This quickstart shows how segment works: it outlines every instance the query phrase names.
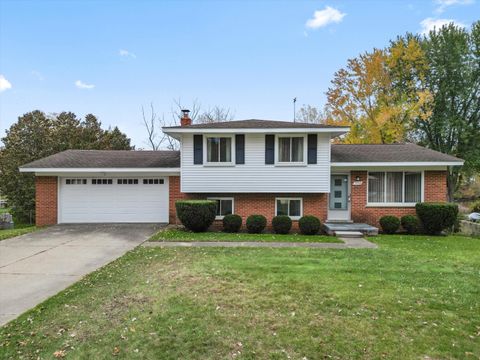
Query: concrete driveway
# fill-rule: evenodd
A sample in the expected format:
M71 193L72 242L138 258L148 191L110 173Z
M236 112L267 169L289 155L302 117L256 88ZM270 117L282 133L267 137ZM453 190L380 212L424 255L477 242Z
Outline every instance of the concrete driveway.
M58 225L18 237L0 241L0 326L15 318L22 313L62 290L77 281L85 275L116 259L143 242L162 225L148 224L83 224L81 225Z

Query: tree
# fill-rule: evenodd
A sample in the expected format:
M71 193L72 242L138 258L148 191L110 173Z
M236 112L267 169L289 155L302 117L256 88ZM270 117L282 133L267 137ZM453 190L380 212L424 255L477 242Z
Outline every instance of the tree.
M182 109L190 109L189 115L193 123L209 123L227 121L233 120L234 116L233 112L228 108L217 106L202 111L200 103L196 99L188 106L184 106L179 99L174 99L170 112L170 118L166 119L163 113L161 117L156 113L152 102L150 105L150 114L146 116L145 111L142 105L142 114L143 124L147 133L147 144L150 149L155 151L164 148L171 150L179 150L179 141L162 132L162 127L178 126L180 118L183 116Z
M2 139L4 147L0 152L0 190L2 194L6 195L13 208L14 214L17 221L28 221L33 219L35 206L34 189L34 175L17 171L19 166L46 156L68 149L105 149L110 150L131 149L130 140L118 128L103 130L100 123L96 117L90 114L86 116L84 121L79 120L72 112L63 112L59 114L48 115L37 110L19 117L17 123L13 124L6 132L6 136Z
M296 120L297 122L308 123L318 123L318 124L326 122L326 117L325 112L323 112L316 107L309 105L305 105L305 104L297 111L296 116Z
M400 91L395 85L395 70L404 59L415 59L411 61L419 61L424 55L418 46L406 46L399 51L393 47L381 50L376 48L371 52L367 52L356 58L348 60L347 67L336 72L332 81L332 87L328 88L326 110L330 114L326 123L336 125L348 125L352 128L343 140L347 143L388 143L404 141L410 129L414 119L424 110L430 99L428 92L415 91L411 92Z
M460 174L470 175L480 171L480 21L473 24L470 34L466 29L450 24L436 31L431 31L421 42L428 61L429 67L426 73L426 83L433 96L432 115L426 119L417 119L416 126L420 142L430 148L465 159L465 164L463 168L453 167L449 169L448 184L449 199L453 201L453 195L459 184Z
M400 65L398 73L403 73L403 81L395 85L402 91L408 91L414 88L418 91L428 91L431 97L426 116L415 117L414 126L409 135L411 139L425 146L443 153L449 154L465 159L465 164L462 168L456 167L450 167L447 179L449 201L453 200L453 196L461 181L461 176L468 177L480 171L480 21L473 24L470 32L453 24L446 25L429 33L418 41L425 56L425 64L409 60ZM396 40L393 45L406 44L413 36L407 35Z

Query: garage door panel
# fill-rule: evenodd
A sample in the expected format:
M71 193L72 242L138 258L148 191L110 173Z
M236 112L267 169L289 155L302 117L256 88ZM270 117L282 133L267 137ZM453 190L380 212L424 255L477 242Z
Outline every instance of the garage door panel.
M147 185L143 184L143 178L138 178L138 184L117 184L117 178L112 178L112 184L92 184L92 178L87 178L87 184L66 184L66 178L61 178L59 192L59 222L65 223L98 222L168 222L168 196L168 177L166 177L163 184L153 184Z

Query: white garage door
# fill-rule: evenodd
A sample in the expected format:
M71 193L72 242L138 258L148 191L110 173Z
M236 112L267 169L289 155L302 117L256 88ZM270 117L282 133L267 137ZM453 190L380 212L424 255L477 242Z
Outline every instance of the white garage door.
M130 222L155 222L164 223L168 222L169 197L168 184L168 177L123 177L101 178L69 177L67 178L59 178L60 183L59 190L59 223L93 223Z

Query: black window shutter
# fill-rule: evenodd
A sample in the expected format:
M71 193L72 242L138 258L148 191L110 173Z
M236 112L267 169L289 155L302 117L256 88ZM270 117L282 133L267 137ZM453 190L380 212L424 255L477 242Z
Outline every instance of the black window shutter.
M275 142L275 135L265 135L265 164L274 164L274 160Z
M310 164L317 164L317 134L308 134L308 159L307 163Z
M193 138L194 142L193 146L194 154L194 165L203 164L203 136L201 135L194 135Z
M245 135L241 134L237 134L236 136L235 134L235 152L236 164L245 164Z

